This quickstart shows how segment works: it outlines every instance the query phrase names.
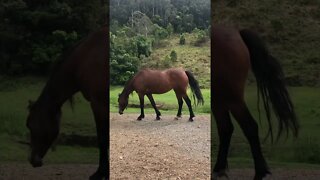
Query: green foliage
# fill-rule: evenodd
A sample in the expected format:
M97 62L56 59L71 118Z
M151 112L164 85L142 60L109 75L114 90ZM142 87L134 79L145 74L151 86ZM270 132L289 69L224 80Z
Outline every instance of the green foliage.
M113 35L110 31L110 82L111 84L115 84L122 85L130 79L135 72L137 72L139 66L138 51L138 45L140 41L135 41L138 39L130 39L125 36L116 36L114 33ZM122 31L116 33L121 34L123 35L124 31Z
M186 42L185 36L186 35L182 34L181 33L179 43L180 45L184 45Z
M131 56L127 53L125 53L125 51L121 51L125 54L121 55L119 54L115 55L111 55L113 56L110 58L110 75L111 79L110 83L113 84L120 84L122 85L126 83L133 75L137 70L138 68L138 62L139 64L138 58Z
M177 54L175 50L172 50L170 54L171 55L166 55L162 61L162 68L171 68L173 65L173 63L177 62Z
M37 2L22 0L14 0L10 1L4 1L0 6L0 17L3 21L0 22L0 73L13 75L30 73L35 74L47 74L49 69L52 65L65 50L93 30L98 28L101 24L105 23L106 6L100 0L86 1L67 0L57 1L49 1Z
M153 23L167 29L170 35L172 31L166 28L171 24L173 32L179 33L186 32L191 32L196 26L200 29L206 29L210 24L210 0L180 0L176 1L160 0L152 0L154 1L146 0L133 1L131 0L110 0L110 18L118 21L120 25L126 25L128 20L132 15L131 13L134 11L138 11L144 13L151 19Z
M162 68L170 68L172 65L172 60L169 55L166 55L162 61Z
M160 17L162 16L156 15L152 17L152 22L159 25L163 25L163 19Z
M78 37L76 32L67 33L67 32L61 30L57 30L53 32L52 33L52 37L48 40L49 44L45 43L38 44L34 44L32 47L32 52L33 52L31 61L33 65L34 71L39 73L44 74L49 70L50 65L58 61L63 52L65 47L68 47L72 45L70 44L74 44Z
M149 57L151 53L151 43L149 39L144 36L140 35L139 34L136 38L137 48L138 53L138 57L141 57L139 56L143 55L147 57Z
M156 26L154 34L156 40L161 40L166 38L170 35L168 31L164 28L161 27L157 25Z
M203 30L202 30L197 29L193 31L196 33L196 39L194 43L195 46L200 46L209 40L209 38L207 36L205 31Z
M175 50L172 50L170 54L170 58L172 62L176 62L178 57L177 58L177 54Z
M173 24L169 23L166 28L167 31L169 36L171 36L174 30L172 25Z

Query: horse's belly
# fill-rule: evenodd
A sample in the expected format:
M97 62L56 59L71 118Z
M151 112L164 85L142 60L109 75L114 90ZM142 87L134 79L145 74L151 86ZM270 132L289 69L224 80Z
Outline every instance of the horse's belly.
M163 94L168 92L173 88L160 88L162 89L157 89L151 90L147 93L156 94Z

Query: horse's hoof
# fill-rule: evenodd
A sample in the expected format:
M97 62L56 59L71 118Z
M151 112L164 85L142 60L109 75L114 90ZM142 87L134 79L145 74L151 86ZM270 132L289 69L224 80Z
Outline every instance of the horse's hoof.
M181 118L181 116L177 116L173 119L176 120L182 119Z
M88 180L109 180L109 178L105 175L104 175L97 171L98 172L96 172L88 178L90 179Z
M156 116L156 120L160 120L162 119L158 116L157 118Z
M137 120L140 121L144 118L138 117Z
M189 122L193 122L194 121L193 118L189 118Z
M254 180L272 180L273 179L272 176L271 172L267 171L263 173L256 173L255 178L254 176Z
M229 179L229 178L225 171L222 171L218 172L214 172L212 176L212 179L215 180L219 180L217 179L221 180L224 179Z

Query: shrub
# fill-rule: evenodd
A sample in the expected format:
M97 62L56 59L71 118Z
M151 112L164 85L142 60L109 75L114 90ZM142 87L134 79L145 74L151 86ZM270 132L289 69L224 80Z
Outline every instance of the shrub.
M183 34L180 35L180 39L179 43L180 45L184 45L186 42L185 35Z
M170 58L172 62L176 62L177 60L177 54L175 50L172 50L170 54Z
M196 34L196 41L194 43L195 46L200 46L204 43L207 42L208 38L207 39L206 32L203 30L199 30Z

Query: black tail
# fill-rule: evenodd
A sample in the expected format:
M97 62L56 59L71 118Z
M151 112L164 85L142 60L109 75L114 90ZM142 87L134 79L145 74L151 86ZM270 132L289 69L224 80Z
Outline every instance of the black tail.
M194 102L195 100L195 96L197 99L197 106L199 103L203 105L204 102L202 94L200 89L199 86L198 82L190 71L185 71L186 75L187 75L189 80L189 84L191 88L191 90L193 94Z
M284 82L284 74L281 66L277 60L272 56L269 53L263 41L258 36L258 35L248 30L241 30L240 34L242 38L249 50L251 62L252 70L256 78L258 89L258 104L260 96L261 95L266 113L268 122L269 128L267 136L271 135L271 140L273 143L273 133L272 128L269 102L270 100L275 114L278 120L279 130L278 128L277 141L284 130L286 130L287 135L290 128L294 136L297 137L298 136L299 126L294 110L294 108Z

